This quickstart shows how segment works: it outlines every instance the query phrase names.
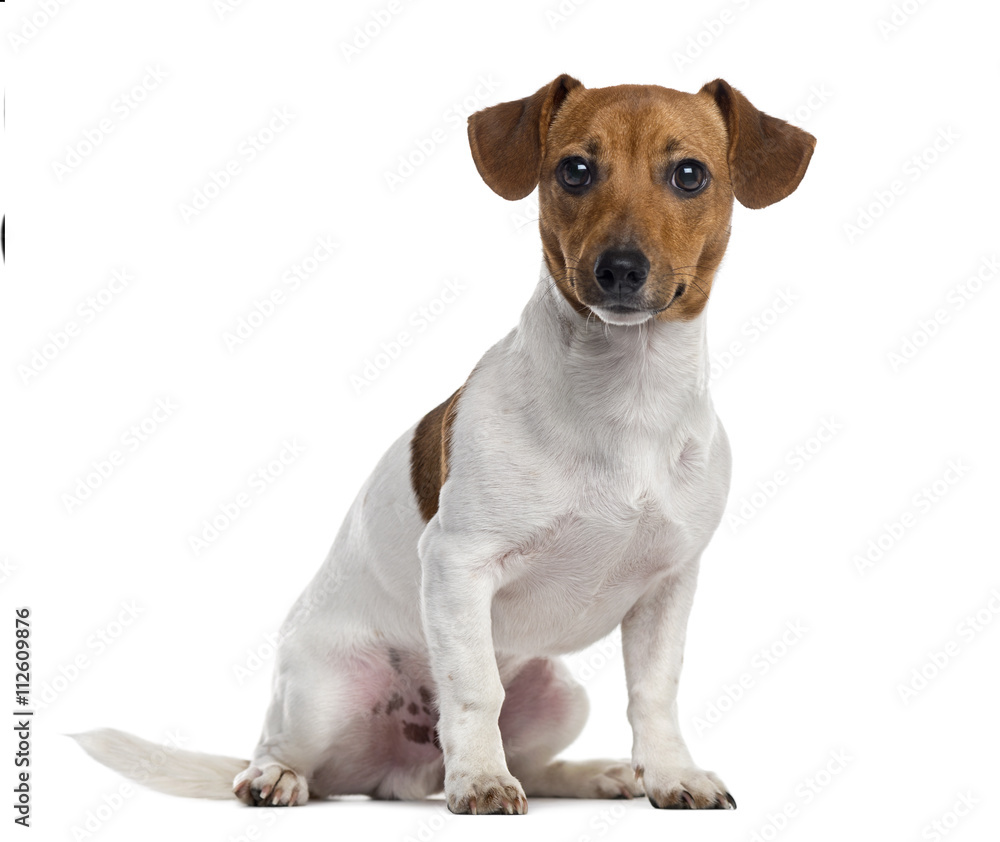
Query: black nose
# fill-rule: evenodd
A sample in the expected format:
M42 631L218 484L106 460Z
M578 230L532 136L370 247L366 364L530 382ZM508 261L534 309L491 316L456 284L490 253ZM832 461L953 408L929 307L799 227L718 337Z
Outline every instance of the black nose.
M642 287L648 276L650 265L648 260L642 252L632 249L608 249L599 256L594 267L594 272L597 282L605 292L615 294L632 294Z

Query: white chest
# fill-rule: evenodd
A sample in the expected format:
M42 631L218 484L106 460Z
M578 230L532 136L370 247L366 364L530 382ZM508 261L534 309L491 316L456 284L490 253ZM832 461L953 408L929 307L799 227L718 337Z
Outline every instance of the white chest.
M497 593L493 605L494 638L498 649L520 654L555 654L581 649L612 631L653 580L697 559L721 512L719 501L724 500L726 477L711 460L701 460L696 467L679 462L645 476L624 466L617 474L577 472L564 480L564 496L537 528L503 560L509 582Z

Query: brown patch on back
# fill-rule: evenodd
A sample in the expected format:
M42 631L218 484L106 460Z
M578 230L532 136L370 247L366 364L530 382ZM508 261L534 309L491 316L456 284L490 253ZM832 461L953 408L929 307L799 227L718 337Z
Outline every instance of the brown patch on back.
M411 442L411 484L415 492L422 517L428 522L438 511L440 491L447 477L451 430L454 420L457 402L463 388L459 388L453 395L426 415L418 424Z

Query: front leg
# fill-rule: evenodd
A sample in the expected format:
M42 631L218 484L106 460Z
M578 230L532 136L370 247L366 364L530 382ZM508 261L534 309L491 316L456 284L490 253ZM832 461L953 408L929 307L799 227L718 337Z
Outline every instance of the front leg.
M651 586L630 610L622 622L622 640L629 699L628 717L633 730L633 767L654 807L676 809L735 808L735 801L717 775L695 766L680 732L676 700L688 619L695 590L698 564L696 560L679 572L660 579Z
M432 521L420 542L422 570L422 611L439 706L438 732L445 762L445 792L448 808L454 813L524 813L528 807L521 784L508 772L498 721L505 694L498 670L491 628L491 604L498 585L497 571L484 549L445 535L436 521Z

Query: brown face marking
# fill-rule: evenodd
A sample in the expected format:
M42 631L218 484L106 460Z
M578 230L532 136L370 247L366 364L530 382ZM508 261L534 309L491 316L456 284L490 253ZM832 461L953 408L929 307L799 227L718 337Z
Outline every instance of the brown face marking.
M431 743L430 729L428 725L420 725L416 723L403 721L403 735L408 741L420 744Z
M393 694L387 703L386 708L386 713L390 714L403 707L404 703L403 697L398 692Z
M539 184L540 228L545 259L559 291L581 315L590 316L593 307L620 304L648 312L661 321L690 320L703 310L728 241L734 195L745 207L762 208L794 192L808 165L816 141L810 134L759 111L738 91L719 78L694 95L647 84L588 89L571 77L561 76L528 98L483 109L469 117L470 144L477 169L492 189L505 198L523 198L535 183ZM597 258L610 250L640 255L650 264L647 278L629 289L627 301L617 283L605 292L596 278ZM672 178L681 161L693 161L709 175L702 189L687 191ZM569 171L577 186L567 189L558 177L560 161L582 157L591 181L580 180L579 161Z
M649 259L649 274L637 304L648 310L662 310L655 317L661 321L688 320L699 314L706 305L717 268L728 243L733 200L727 160L728 144L726 125L713 101L705 95L683 93L658 86L626 86L598 89L573 90L550 128L539 188L540 228L546 261L560 291L581 314L606 303L606 295L595 279L594 266L607 249L634 249ZM567 192L555 177L559 162L570 155L586 158L594 181L581 195ZM674 169L681 161L692 159L701 163L709 173L708 185L695 195L686 195L669 184Z
M461 387L449 398L423 417L417 426L411 444L411 483L416 495L421 514L426 521L430 520L438 510L440 490L447 477L451 427L454 420L458 399L462 391Z

